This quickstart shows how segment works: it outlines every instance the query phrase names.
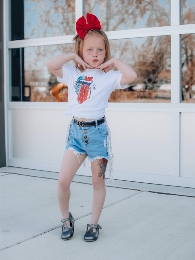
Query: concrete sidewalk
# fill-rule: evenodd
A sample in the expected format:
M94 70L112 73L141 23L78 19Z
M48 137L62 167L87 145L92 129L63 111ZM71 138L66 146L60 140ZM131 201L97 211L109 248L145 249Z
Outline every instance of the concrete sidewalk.
M60 259L79 260L86 260L90 259L97 260L162 260L195 260L195 189L129 182L116 181L115 187L107 187L107 197L99 224L103 227L100 231L99 239L95 242L89 243L84 242L83 237L91 214L92 192L92 188L89 177L80 176L76 176L72 185L71 207L70 210L76 219L74 237L68 241L64 241L60 239L61 229L60 215L56 195L57 173L38 171L17 168L5 167L0 169L0 259L3 260L56 260Z

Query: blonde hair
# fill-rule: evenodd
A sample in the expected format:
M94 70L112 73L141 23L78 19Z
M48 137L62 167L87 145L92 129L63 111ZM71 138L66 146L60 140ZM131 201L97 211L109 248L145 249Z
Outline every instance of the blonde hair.
M104 31L100 30L89 30L87 34L86 34L84 39L81 39L78 34L73 38L73 41L75 41L75 52L79 57L83 59L83 52L84 40L89 36L95 35L99 36L103 38L105 44L105 48L106 52L104 62L108 61L110 58L110 46L109 41L107 37L107 36ZM79 67L80 71L82 71L84 70L83 66L80 65Z

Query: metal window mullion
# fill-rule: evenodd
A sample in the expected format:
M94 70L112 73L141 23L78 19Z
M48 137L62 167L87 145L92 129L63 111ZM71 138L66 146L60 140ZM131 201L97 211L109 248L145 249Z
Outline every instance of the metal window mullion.
M180 25L181 15L181 0L171 0L171 24L172 26L179 25Z
M171 37L171 103L180 103L181 99L181 57L180 38L180 34L172 34Z
M171 103L174 104L180 104L181 98L181 62L180 55L181 57L180 51L181 53L180 46L180 32L172 32L171 37ZM181 113L177 111L172 111L171 114L171 173L175 176L179 177L180 175L180 117ZM171 26L177 26L181 29L180 22L181 13L180 4L181 0L171 0Z
M143 37L158 36L166 35L179 34L194 33L195 29L195 24L192 24L188 25L184 25L159 27L147 28L134 29L126 30L114 31L110 31L106 32L107 35L109 39L131 39L139 37ZM35 46L52 45L57 44L72 43L72 38L73 40L74 35L67 35L63 36L57 36L53 37L39 38L23 40L12 41L8 41L8 48L17 48Z
M181 31L173 31L171 34L171 87L172 85L171 92L171 103L180 103L181 99L181 61L180 56L181 58L180 39L180 34L182 33L182 29ZM181 8L181 1L179 0L171 0L171 26L174 27L178 26L176 27L182 28L182 26L180 26Z
M4 108L5 128L5 136L6 162L6 166L9 166L8 161L9 163L9 157L11 149L10 148L11 143L10 140L10 133L9 129L10 125L9 126L10 117L8 109L9 99L10 86L9 77L9 50L7 45L9 32L9 25L10 25L8 16L9 8L9 1L5 0L3 0L3 45L3 49L4 55L3 53L4 61Z
M75 26L76 24L76 22L78 19L79 18L83 15L84 9L84 0L75 0ZM75 35L76 33L76 27L75 28Z
M20 101L24 101L22 100L23 92L23 88L22 84L23 82L22 77L23 79L22 66L22 48L20 48Z

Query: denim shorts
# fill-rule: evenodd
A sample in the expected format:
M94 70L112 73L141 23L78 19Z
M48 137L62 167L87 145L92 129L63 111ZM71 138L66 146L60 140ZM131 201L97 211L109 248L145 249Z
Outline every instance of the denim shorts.
M108 160L108 162L111 156L109 147L110 145L110 137L109 132L110 132L106 121L103 123L99 125L93 126L80 126L74 123L73 119L72 119L68 130L67 137L66 150L74 150L75 155L78 156L81 154L86 154L91 162L92 162L97 159L101 159L104 158Z

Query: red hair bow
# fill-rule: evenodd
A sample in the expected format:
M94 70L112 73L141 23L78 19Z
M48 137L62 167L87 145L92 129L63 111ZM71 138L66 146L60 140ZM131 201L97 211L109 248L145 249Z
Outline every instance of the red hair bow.
M85 17L83 16L78 19L76 23L76 30L81 39L84 39L85 36L89 30L100 30L101 28L100 22L96 16L92 14L87 13L87 23Z

